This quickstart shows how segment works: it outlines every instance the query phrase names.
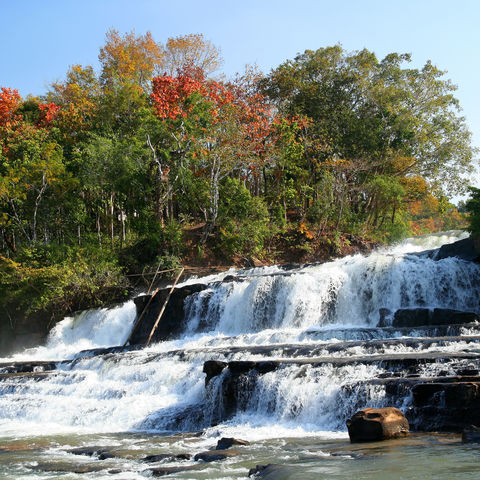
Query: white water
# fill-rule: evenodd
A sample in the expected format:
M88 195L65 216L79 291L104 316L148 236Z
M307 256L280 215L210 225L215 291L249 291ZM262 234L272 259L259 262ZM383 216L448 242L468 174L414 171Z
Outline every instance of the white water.
M292 329L296 331L328 326L345 327L375 326L379 321L379 308L387 308L393 311L399 308L418 307L454 308L469 311L480 311L480 283L477 277L478 266L451 257L440 261L410 254L435 247L466 237L464 232L452 232L407 240L392 248L380 250L366 257L359 255L348 257L316 266L310 266L285 274L279 273L278 269L265 273L263 269L254 269L244 276L238 275L243 281L215 285L193 296L190 301L191 319L188 331L208 331L226 335L235 335L274 330L279 338L284 332L286 340L291 340Z
M281 344L297 343L316 350L315 356L339 357L416 352L419 348L402 345L389 345L377 351L358 345L333 354L320 348L338 341L335 337L348 340L363 338L363 329L377 326L379 309L421 306L454 308L480 312L479 266L456 259L435 260L410 253L433 248L463 237L461 232L452 233L409 240L365 257L358 255L285 273L276 267L227 272L242 281L219 283L226 275L211 276L212 286L189 299L190 317L187 331L182 338L157 344L139 352L83 358L62 365L45 379L14 378L0 382L0 435L9 436L62 433L183 430L187 431L208 427L204 419L218 414L220 376L213 379L207 391L204 384L203 362L212 359L226 360L263 359L264 353L250 353L247 349L229 352L227 346L275 346L279 350L269 352L270 358L284 358ZM333 438L344 433L344 418L365 405L381 405L386 401L383 389L358 383L378 376L384 370L376 363L338 366L328 364L319 366L288 366L259 377L253 394L241 412L231 419L206 431L206 437L219 435L273 438L280 436L326 435ZM135 315L133 301L116 309L86 312L75 318L67 318L53 330L46 346L18 354L14 359L73 359L82 349L120 345L127 339ZM453 343L441 346L444 351L476 350L478 344L465 342ZM423 351L438 351L439 347L431 345ZM476 333L465 330L463 334Z
M11 357L17 361L40 360L61 360L70 359L83 350L121 345L127 340L136 317L136 308L133 301L127 301L123 305L110 309L105 309L86 310L72 317L67 317L60 322L51 330L45 346L28 349ZM0 362L8 360L0 358Z

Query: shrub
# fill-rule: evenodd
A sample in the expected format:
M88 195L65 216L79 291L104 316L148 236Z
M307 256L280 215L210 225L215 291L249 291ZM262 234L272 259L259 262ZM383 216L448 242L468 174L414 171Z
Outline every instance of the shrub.
M251 196L250 192L236 179L228 178L221 187L218 226L219 235L217 246L219 251L230 256L235 254L244 255L254 255L259 253L263 248L265 240L270 233L268 209L261 198Z

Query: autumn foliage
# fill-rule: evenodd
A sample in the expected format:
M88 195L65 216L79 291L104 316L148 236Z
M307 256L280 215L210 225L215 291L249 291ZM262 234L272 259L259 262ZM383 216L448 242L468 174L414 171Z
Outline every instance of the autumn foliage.
M182 257L184 229L194 228L199 258L206 250L217 254L274 256L280 235L308 251L309 244L348 233L386 242L411 234L464 225L464 217L445 200L451 190L462 185L461 175L470 171L473 153L462 117L456 117L456 103L450 83L442 79L443 73L428 62L421 70L403 67L410 61L409 55L392 53L380 61L369 50L347 53L339 45L303 53L266 75L251 68L233 78L212 77L222 63L220 50L200 34L177 36L160 43L148 32L141 34L110 29L99 52L100 71L91 66L71 65L63 80L53 83L45 96L21 98L17 90L3 87L0 92L0 254L16 254L18 248L63 244L80 246L86 244L114 251L142 241L150 246L152 262L157 256ZM140 266L143 261L130 252ZM134 262L125 260L130 269Z
M10 126L17 121L19 117L15 114L21 103L21 98L18 92L18 90L14 89L1 87L0 100L0 125L2 128L6 128Z

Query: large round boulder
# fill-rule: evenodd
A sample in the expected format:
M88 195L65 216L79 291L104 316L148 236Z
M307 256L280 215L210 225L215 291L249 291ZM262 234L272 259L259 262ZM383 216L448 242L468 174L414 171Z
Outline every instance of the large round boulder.
M378 441L402 437L409 435L409 425L407 420L403 414L399 409L392 407L387 407L383 408L368 408L361 410L356 413L346 422L350 439L352 443L357 442Z

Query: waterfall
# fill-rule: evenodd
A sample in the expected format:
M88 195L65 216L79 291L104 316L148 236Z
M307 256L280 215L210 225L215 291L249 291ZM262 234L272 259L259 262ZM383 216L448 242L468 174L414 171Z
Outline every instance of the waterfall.
M95 309L83 311L74 316L66 317L55 326L49 334L45 346L36 347L17 354L13 357L16 361L27 360L61 360L73 358L79 351L96 348L122 345L127 339L136 316L136 310L134 302L130 300L119 306L112 308ZM7 360L0 358L0 362Z
M452 232L449 234L435 235L406 240L393 248L380 250L367 256L358 255L314 266L310 266L288 272L270 269L256 269L243 275L241 271L233 282L215 283L209 288L190 297L187 308L190 314L188 331L214 332L226 335L236 335L272 330L278 332L330 326L344 327L375 326L378 322L380 308L387 308L393 311L399 308L420 307L441 307L480 312L480 284L477 265L452 258L439 261L414 253L465 237L464 233Z
M206 429L207 434L248 432L252 438L297 435L322 432L345 435L345 418L360 407L385 405L394 397L383 388L382 378L405 368L399 355L461 352L460 364L469 367L468 352L474 352L478 345L469 338L477 333L477 326L469 325L435 331L426 327L406 333L389 327L377 328L380 310L419 307L443 307L480 313L480 267L453 257L437 261L430 255L419 253L465 237L460 231L408 240L390 248L381 249L366 256L357 255L317 265L311 265L287 271L277 267L232 271L209 278L208 288L186 299L187 325L184 333L177 339L156 344L142 350L91 356L79 353L83 350L124 344L135 319L135 307L132 301L114 309L88 311L62 321L52 331L46 345L0 361L0 430L3 435L30 435L34 432L55 434L68 432L183 431ZM246 389L236 395L236 411L228 411L224 388L232 373L227 369L205 386L204 362L208 360L280 362L264 374L248 372L234 378ZM13 360L55 360L57 369L48 372L40 362L31 375L9 377L7 364ZM420 365L422 375L437 375L440 368L435 362ZM447 363L441 367L454 373L457 366ZM443 340L427 341L431 335L442 335Z

